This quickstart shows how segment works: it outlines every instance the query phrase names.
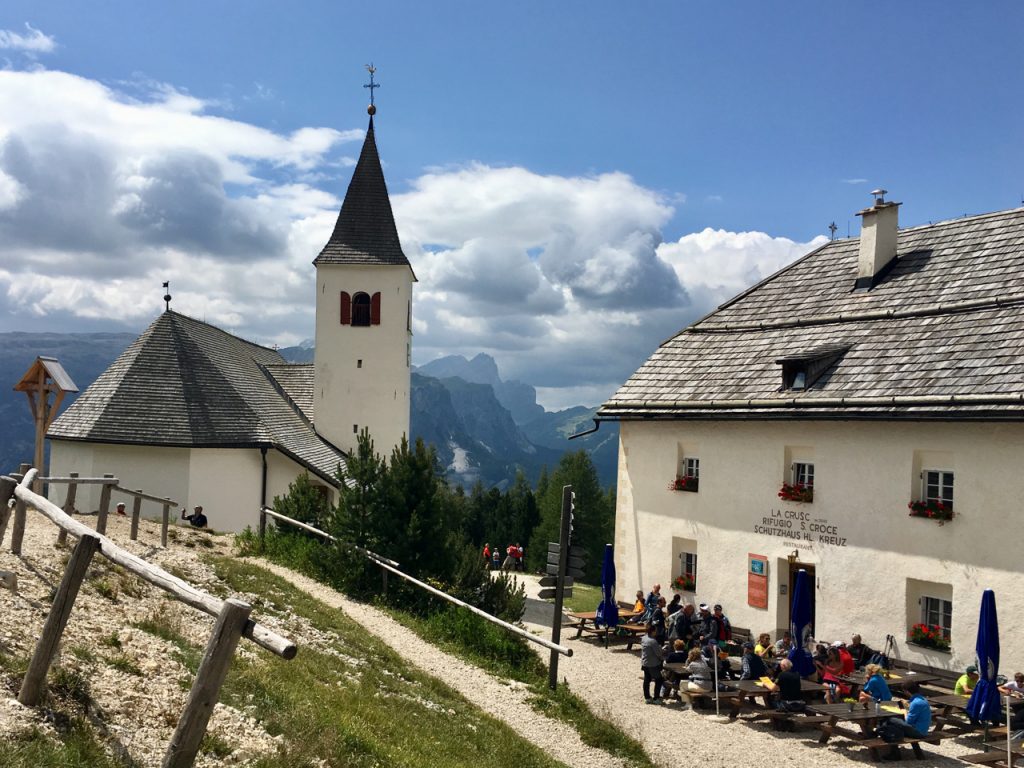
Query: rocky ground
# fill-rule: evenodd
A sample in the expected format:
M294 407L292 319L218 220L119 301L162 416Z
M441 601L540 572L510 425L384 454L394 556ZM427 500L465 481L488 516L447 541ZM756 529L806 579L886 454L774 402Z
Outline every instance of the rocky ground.
M95 708L92 718L106 730L108 743L141 765L158 765L184 703L191 677L175 642L162 640L132 624L165 627L202 649L214 620L175 601L98 557L94 561L65 634L60 667L88 679ZM824 747L817 744L818 732L777 733L762 724L716 722L706 715L671 704L654 707L643 702L638 655L619 646L606 649L594 640L573 638L571 633L562 640L574 649L574 657L560 659L560 677L594 709L642 742L657 765L734 766L776 768L787 765L844 766L867 760L865 752L838 737ZM387 615L293 572L260 562L297 586L369 627L414 664L438 678L565 764L615 768L622 762L581 742L574 728L534 712L522 686L498 679L427 643ZM19 592L0 591L0 649L9 657L29 657L49 607L49 596L59 581L69 549L55 547L55 527L37 517L30 520L22 559L0 551L0 568L18 573ZM199 559L202 553L231 554L232 539L178 527L167 550L159 548L159 526L144 522L138 542L128 542L128 520L114 517L107 533L126 548L213 593L224 590L214 572ZM227 747L228 757L200 756L197 766L242 765L276 749L277 742L243 711L219 704L210 722L210 733ZM32 727L54 728L43 713L21 707L14 698L17 682L8 674L0 694L0 735ZM330 640L280 605L275 612L258 614L257 619L302 645L324 647ZM925 747L929 757L918 765L963 765L952 756L980 749L977 736ZM531 598L526 617L528 628L549 637L551 605ZM266 653L244 640L239 646L239 654ZM267 605L268 596L241 595L258 605ZM536 595L536 580L527 575L528 594ZM549 652L537 647L546 661Z

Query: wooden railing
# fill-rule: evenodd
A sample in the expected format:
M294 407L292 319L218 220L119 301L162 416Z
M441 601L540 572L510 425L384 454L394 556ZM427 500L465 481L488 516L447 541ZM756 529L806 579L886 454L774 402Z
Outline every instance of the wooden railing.
M522 628L500 619L454 597L399 570L399 563L376 554L371 551L343 541L319 529L279 513L268 507L261 507L259 531L262 543L266 529L266 517L270 517L314 534L328 541L349 547L359 552L372 562L381 568L384 576L389 572L440 598L466 609L492 623L529 641L569 657L573 655L572 649L552 642L532 634Z
M12 530L12 552L14 548L14 534L18 532L18 553L25 527L24 510L30 506L78 541L69 560L18 694L19 702L27 706L38 706L45 691L46 678L92 556L97 552L142 579L164 590L186 604L217 618L183 712L163 760L163 768L186 768L193 764L238 642L244 637L285 659L293 659L298 649L293 642L250 619L251 606L237 599L221 600L121 548L99 531L94 532L48 500L29 489L37 470L26 469L17 483L13 477L0 477L0 545L9 501L13 496L22 512L19 532L17 512ZM111 488L117 481L109 476L102 479L104 490ZM137 492L128 492L137 499L156 498ZM76 484L86 481L77 477Z

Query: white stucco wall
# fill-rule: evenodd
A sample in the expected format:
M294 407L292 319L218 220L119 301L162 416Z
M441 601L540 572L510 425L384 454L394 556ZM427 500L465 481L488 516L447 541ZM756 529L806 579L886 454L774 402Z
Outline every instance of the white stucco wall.
M355 449L356 437L353 426L369 428L378 452L386 456L409 430L410 386L409 347L412 341L409 327L412 293L412 272L405 266L321 265L317 267L317 290L314 410L317 431L347 453ZM354 296L357 292L381 293L381 324L364 327L340 324L340 295L343 290Z
M240 532L247 526L257 527L261 492L262 458L258 448L217 449L203 448L168 448L144 446L127 446L55 440L51 442L51 475L62 477L77 471L81 477L115 474L122 486L173 500L178 504L172 511L172 517L177 520L182 506L191 511L194 506L202 505L212 528L222 531ZM272 449L267 452L267 503L271 505L274 496L286 494L289 484L305 471L297 462ZM91 512L99 507L99 486L82 486L77 489L76 506L80 512ZM162 515L162 505L144 500L142 507L142 516L157 519ZM49 498L62 507L66 496L66 485L50 487ZM111 505L123 499L131 510L132 498L114 492ZM315 475L310 475L315 484L327 485ZM332 488L328 495L332 503L337 498Z
M851 632L860 632L868 644L880 648L887 633L896 636L899 657L936 667L955 668L971 662L982 589L992 587L996 592L1006 669L1024 669L1024 646L1010 642L1024 623L1024 592L1019 553L1024 540L1016 505L1024 493L1024 475L1018 468L1024 453L1024 426L1014 424L739 421L735 422L624 422L621 431L615 546L620 591L629 592L659 581L666 587L679 572L680 539L697 541L698 585L696 594L683 594L690 601L722 602L733 623L755 631L773 631L788 624L790 595L779 595L790 574L787 556L797 550L797 561L814 566L816 578L816 633L819 638L848 640ZM921 468L954 469L956 518L942 526L932 521L909 517L907 504L919 492ZM909 626L920 621L918 599L922 593L953 600L952 653L930 651L905 643ZM776 496L792 461L812 461L816 467L813 504L784 503ZM747 606L747 554L765 555L769 562L768 609ZM700 457L700 485L697 494L667 490L684 455ZM780 529L798 538L779 536Z

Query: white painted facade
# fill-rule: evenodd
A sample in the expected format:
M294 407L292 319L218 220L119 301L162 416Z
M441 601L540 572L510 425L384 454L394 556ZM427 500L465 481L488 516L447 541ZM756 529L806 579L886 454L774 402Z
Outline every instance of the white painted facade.
M407 265L327 264L317 265L316 342L314 364L314 420L318 434L346 453L355 449L359 430L368 428L378 453L386 455L409 433L411 367L411 312L413 273ZM359 293L380 293L380 324L364 326L341 323L340 298L342 291L353 297Z
M1024 473L1020 472L1024 425L1012 423L722 420L718 421L622 421L621 426L615 553L620 592L629 593L659 581L666 589L682 571L680 554L697 555L696 592L683 592L684 602L721 602L733 623L758 633L788 627L791 557L815 571L815 636L830 641L860 633L872 648L881 648L888 633L896 636L897 658L939 668L959 669L973 661L982 589L995 589L1003 641L1001 669L1010 672L1024 668L1024 644L1018 642L1024 622L1024 589L1021 584L1024 535L1017 504L1024 495ZM921 473L928 468L955 472L954 519L944 524L909 516L908 502L921 498ZM906 642L911 625L921 621L924 596L952 602L951 653L927 649ZM790 482L794 462L814 463L814 497L811 503L784 502L777 496L783 482ZM768 560L768 608L748 606L748 557L752 553ZM687 458L700 458L698 492L668 490Z
M259 448L185 448L110 444L61 440L51 440L50 475L61 477L76 471L81 477L99 477L106 473L115 474L121 486L174 500L179 505L172 510L172 517L179 518L181 506L190 510L197 505L203 506L211 527L217 530L236 532L258 525L263 473L263 458ZM302 466L273 448L266 451L267 476L266 504L271 505L274 497L287 493L288 485L306 470ZM77 489L76 508L85 514L99 508L100 486L84 485ZM155 502L143 501L142 516L159 520L163 508ZM66 496L66 485L50 486L49 498L62 507ZM336 491L314 475L310 475L312 482L324 488L332 504ZM114 492L110 512L118 501L124 501L130 511L133 501L130 497Z

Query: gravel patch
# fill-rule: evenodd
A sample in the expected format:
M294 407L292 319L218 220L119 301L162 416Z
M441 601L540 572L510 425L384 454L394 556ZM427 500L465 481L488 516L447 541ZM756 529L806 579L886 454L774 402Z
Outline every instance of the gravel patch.
M867 751L836 735L824 746L818 744L819 731L811 728L791 733L772 731L769 724L739 721L725 723L715 722L702 711L682 710L679 704L647 705L643 699L638 646L627 652L623 643L606 650L602 642L584 637L576 639L574 630L563 630L562 643L572 648L575 654L559 661L559 677L568 681L573 692L587 701L593 711L612 722L644 744L655 763L666 768L675 768L682 764L710 767L775 768L782 766L840 766L847 768L853 763L872 764ZM925 759L912 761L915 766L964 766L955 756L983 750L980 735L945 740L936 745L924 744ZM545 624L526 624L529 630L550 638L550 603L537 600L538 577L518 574L525 583L529 602L528 618L547 620ZM905 757L912 757L905 746Z

